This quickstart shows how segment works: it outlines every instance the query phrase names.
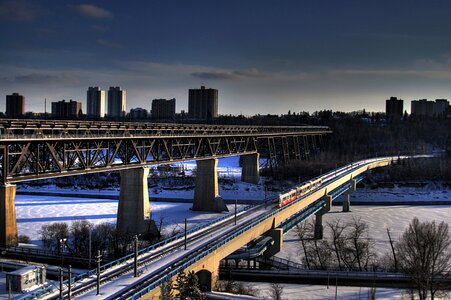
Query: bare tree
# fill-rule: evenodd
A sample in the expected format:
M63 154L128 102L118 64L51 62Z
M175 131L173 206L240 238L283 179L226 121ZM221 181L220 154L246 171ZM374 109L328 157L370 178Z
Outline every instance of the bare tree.
M270 299L276 300L280 300L284 299L282 297L284 288L283 285L276 283L271 283L270 285L270 289L268 292L268 297L269 295Z
M90 233L93 227L93 224L86 220L76 220L71 223L69 243L70 247L70 251L77 255L88 256L89 248L89 239Z
M352 243L352 250L351 252L354 257L354 261L359 271L366 270L368 269L368 265L370 261L375 255L371 250L371 245L368 238L368 225L361 220L361 218L355 218L355 216L350 224L351 230L350 235L350 239Z
M394 267L394 271L397 272L398 272L398 267L396 253L394 245L394 243L391 237L389 228L387 228L387 233L389 240L393 256Z
M420 300L427 299L429 293L432 300L437 292L443 289L438 279L446 275L451 266L451 248L450 250L451 241L448 229L448 224L442 221L438 226L435 221L429 222L421 222L415 217L405 231L396 246L398 255L398 261L400 269L405 273L410 276L417 289Z
M307 268L310 268L310 265L309 254L307 250L306 239L311 237L311 224L308 222L304 222L296 225L297 234L302 246L302 250L304 255L304 258Z
M346 225L342 224L341 219L337 219L331 222L327 222L327 226L330 228L332 235L332 247L333 251L335 254L338 264L339 270L342 270L342 254L346 246L346 237L345 233Z
M40 237L44 244L44 247L53 250L60 251L60 242L62 239L66 239L69 235L68 224L61 222L56 223L48 224L42 226L41 230L39 231Z

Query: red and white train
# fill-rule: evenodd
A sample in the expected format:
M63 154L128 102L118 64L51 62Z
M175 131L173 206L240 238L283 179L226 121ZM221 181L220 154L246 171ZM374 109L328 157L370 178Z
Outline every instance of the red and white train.
M401 159L407 157L405 156L397 157L389 157L369 159L363 160L353 163L346 165L342 167L329 172L320 177L310 181L296 188L291 190L287 193L281 194L274 201L276 204L278 200L279 207L282 207L298 199L302 196L308 193L314 189L318 187L323 183L327 182L341 176L342 174L347 172L354 168L359 167L366 164L380 160L384 160L391 159L392 161Z
M280 194L278 198L279 207L282 207L292 202L311 191L312 190L318 187L322 184L322 178L317 178L304 184L300 186L295 189L293 189L288 192L284 194Z

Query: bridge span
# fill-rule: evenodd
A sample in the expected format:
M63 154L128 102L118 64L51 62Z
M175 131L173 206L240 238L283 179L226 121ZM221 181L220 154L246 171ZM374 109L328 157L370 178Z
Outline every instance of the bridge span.
M120 232L131 235L157 231L150 217L150 212L147 181L149 170L146 166L194 160L198 162L193 210L216 211L227 210L218 192L217 171L217 158L229 156L242 156L242 180L246 182L257 183L259 179L260 156L264 157L270 166L296 159L306 159L312 154L318 152L323 137L331 132L327 126L250 126L119 122L88 121L23 120L0 119L0 245L17 246L17 227L14 201L16 190L14 183L32 180L82 174L116 171L121 171L121 184L117 227Z
M299 198L280 208L278 203L264 204L248 207L240 212L235 220L233 215L229 215L221 219L190 231L185 243L183 234L140 251L138 277L133 277L133 255L129 256L105 266L98 275L102 278L101 295L108 299L158 299L161 284L169 280L173 280L181 270L196 272L202 285L207 290L211 289L217 279L220 261L241 247L263 235L271 236L274 241L273 245L269 246L267 255L273 255L282 249L282 238L284 224L302 211L307 216L316 215L315 237L322 238L322 215L329 211L334 195L355 189L355 179L361 174L374 168L387 166L404 157L385 157L374 159L359 161L334 170L317 178L321 180L321 184ZM84 299L96 299L95 292L91 291L96 283L96 269L75 279L71 285L74 296L83 295ZM47 298L57 298L56 292L50 288L46 292L50 294Z

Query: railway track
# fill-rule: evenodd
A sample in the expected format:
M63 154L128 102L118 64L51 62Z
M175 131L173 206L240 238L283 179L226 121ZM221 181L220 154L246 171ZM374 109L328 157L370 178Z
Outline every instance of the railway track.
M158 249L153 250L147 253L138 256L138 270L144 273L143 267L144 268L153 262L169 255L183 247L184 247L184 239L183 238L167 244ZM228 226L235 222L233 214L230 217L209 227L197 231L187 236L187 243L189 244L202 239L216 231L220 228ZM119 277L134 271L134 261L130 260L121 266L113 268L111 270L101 273L100 280L100 284L101 286ZM97 284L97 276L91 276L90 278L74 284L71 288L71 296L76 297L80 296L96 288ZM154 280L154 277L159 275L163 271L168 268L163 266L163 270L159 269L155 270L150 274L137 281L134 285L139 286L139 288L132 288L134 292L144 286L150 281ZM263 208L262 213L266 212L265 204L259 204L237 215L237 223L251 214L256 212ZM185 261L186 257L191 257L194 253L198 254L199 249L190 252L180 261ZM59 294L52 294L44 298L46 299L59 299ZM63 293L64 297L68 297L68 288L66 287ZM126 297L118 296L110 299L126 299ZM127 293L133 295L132 291ZM172 266L180 264L178 262ZM126 289L130 289L129 285Z

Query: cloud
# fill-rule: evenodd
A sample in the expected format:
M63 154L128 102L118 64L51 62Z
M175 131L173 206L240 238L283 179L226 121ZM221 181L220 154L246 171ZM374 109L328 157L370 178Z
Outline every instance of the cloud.
M202 79L221 80L232 80L250 78L265 78L271 75L259 72L255 67L250 69L234 71L219 71L199 72L195 72L191 73L191 76Z
M191 73L191 76L202 79L222 80L229 80L238 79L238 76L232 73L228 72L195 72Z
M82 4L80 5L76 5L72 6L76 11L82 15L86 16L91 18L104 19L112 18L113 16L111 12L103 8L90 4Z
M270 77L270 75L268 74L262 73L255 68L251 68L249 69L238 71L234 71L233 73L238 76L242 77L257 78L261 78Z
M15 0L11 1L5 1L0 4L0 18L15 21L31 21L35 19L39 15L42 13L42 9L41 9L33 3L27 1L19 0Z
M113 49L118 49L123 47L119 44L109 41L105 39L100 38L96 40L96 42L97 44L105 47Z
M15 76L13 81L19 84L23 84L44 85L42 84L51 85L59 84L70 85L78 85L82 79L78 76L64 73L59 74L39 73L30 73L28 74Z
M332 75L340 77L343 76L373 77L416 77L434 79L451 79L451 70L441 69L443 70L435 69L416 70L406 69L407 70L399 69L377 69L373 70L369 69L350 69L348 70L335 70L328 73Z

